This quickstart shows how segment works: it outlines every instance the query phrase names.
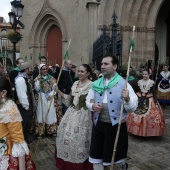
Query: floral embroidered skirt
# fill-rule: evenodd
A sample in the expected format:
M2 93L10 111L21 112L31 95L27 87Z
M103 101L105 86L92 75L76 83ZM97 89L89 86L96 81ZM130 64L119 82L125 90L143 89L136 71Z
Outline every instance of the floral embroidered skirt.
M135 135L140 136L145 136L143 137L152 136L162 136L167 134L165 122L163 113L159 103L158 103L157 107L155 104L153 98L149 98L148 104L149 104L148 108L142 108L144 109L139 108L139 104L135 112L131 113L128 113L126 120L128 131L129 132Z
M162 92L158 90L157 89L156 93L159 103L164 104L170 104L170 92Z
M18 158L16 158L10 155L11 156L6 155L8 156L4 156L0 158L0 170L19 170L19 162ZM32 160L30 155L26 155L25 158L25 170L36 170L36 168L34 162Z
M56 146L57 150L56 159L56 163L57 167L61 170L92 170L92 165L88 161L91 138L92 126L91 113L86 109L85 111L82 107L80 110L77 110L73 107L69 107L66 112L62 119L57 132Z

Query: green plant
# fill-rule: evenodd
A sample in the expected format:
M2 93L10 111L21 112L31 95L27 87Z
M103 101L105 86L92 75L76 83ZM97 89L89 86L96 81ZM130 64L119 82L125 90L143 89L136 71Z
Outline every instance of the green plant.
M13 32L9 32L7 36L11 42L18 42L22 39L22 35L18 32L16 31L11 31Z

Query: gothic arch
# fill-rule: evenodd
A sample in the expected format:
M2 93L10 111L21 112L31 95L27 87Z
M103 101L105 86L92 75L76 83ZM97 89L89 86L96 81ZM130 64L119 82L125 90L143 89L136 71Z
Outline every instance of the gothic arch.
M148 27L155 27L155 24L158 13L162 5L165 0L147 0L149 1L143 0L133 0L129 1L119 0L109 0L105 1L102 1L101 4L99 15L99 21L103 23L101 24L109 24L108 21L111 17L113 13L113 11L115 11L118 17L118 20L121 25L128 25L130 24L140 26L140 25Z
M132 26L135 25L137 29L136 30L135 36L136 40L136 47L139 47L134 51L135 55L134 64L139 65L138 61L141 62L145 61L147 58L152 59L154 59L155 55L155 31L157 16L161 7L165 0L133 0L129 1L123 0L108 0L106 1L102 1L99 13L99 18L100 24L104 24L108 25L111 24L112 20L110 19L114 11L115 11L117 16L118 16L118 20L117 22L124 28L123 57L128 56L128 49L129 39L131 38L132 30Z
M33 24L32 28L30 32L30 36L29 43L30 48L32 48L37 47L41 42L41 47L44 47L45 45L46 40L45 38L47 35L48 29L50 29L50 27L55 25L55 26L59 27L62 33L62 40L63 42L67 41L67 33L65 24L63 19L59 13L54 9L51 6L48 0L45 0L44 3L44 4L39 14L35 20Z

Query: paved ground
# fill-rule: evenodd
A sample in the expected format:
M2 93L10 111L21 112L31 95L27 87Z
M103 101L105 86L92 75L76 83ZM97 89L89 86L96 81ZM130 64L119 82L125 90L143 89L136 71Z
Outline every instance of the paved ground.
M167 132L168 132L167 136L163 137L153 137L145 138L129 135L129 148L127 161L129 165L129 169L127 170L170 170L170 106L166 106L163 110L167 127ZM55 148L55 138L46 137L41 140L37 151L36 157L34 157L34 160L36 164L37 170L58 170L55 166L54 152ZM31 150L35 151L35 146L37 142L36 141L31 145ZM119 170L119 168L115 166L114 170Z

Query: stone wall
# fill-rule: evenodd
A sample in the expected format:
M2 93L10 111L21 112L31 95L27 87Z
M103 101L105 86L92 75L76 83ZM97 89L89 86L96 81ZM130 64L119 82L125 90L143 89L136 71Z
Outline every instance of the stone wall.
M83 63L91 63L92 55L92 45L95 39L99 36L100 32L98 26L105 24L110 25L112 21L111 17L114 10L118 17L118 23L122 26L123 32L123 60L125 63L128 59L128 52L129 44L132 34L132 28L134 24L136 27L135 36L136 48L133 54L132 64L137 68L142 61L144 62L148 59L154 59L155 43L155 28L157 16L160 8L164 0L90 0L92 1L84 0L38 0L34 1L22 0L22 2L25 6L24 10L24 14L22 18L22 22L26 25L22 32L24 36L21 46L21 54L23 54L25 48L28 52L28 53L32 51L34 55L34 62L37 62L37 57L40 50L42 54L46 55L46 38L49 30L52 25L57 25L61 29L62 35L63 57L69 41L71 38L72 40L69 51L70 55L70 59L77 65L81 64L80 58L83 57Z

